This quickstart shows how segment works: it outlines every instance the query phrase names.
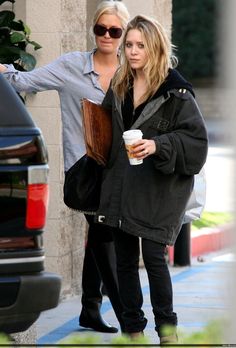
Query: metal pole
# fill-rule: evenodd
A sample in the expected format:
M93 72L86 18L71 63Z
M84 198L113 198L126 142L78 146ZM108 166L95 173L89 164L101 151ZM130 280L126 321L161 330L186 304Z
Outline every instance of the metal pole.
M184 266L191 265L191 223L186 223L188 224L183 224L181 229L174 246L174 266Z

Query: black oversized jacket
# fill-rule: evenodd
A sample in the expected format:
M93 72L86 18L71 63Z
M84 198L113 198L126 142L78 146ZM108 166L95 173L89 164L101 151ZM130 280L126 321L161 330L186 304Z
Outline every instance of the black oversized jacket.
M205 124L199 109L191 92L185 89L178 89L174 88L167 91L163 94L147 103L141 114L133 125L131 129L140 129L143 133L143 139L153 139L156 144L156 153L145 158L142 165L130 166L122 137L124 127L121 112L121 104L115 97L110 88L102 105L112 110L113 140L109 162L104 172L100 204L96 219L100 223L120 228L128 233L169 245L173 245L181 227L186 205L192 190L194 174L198 173L206 161L208 142Z

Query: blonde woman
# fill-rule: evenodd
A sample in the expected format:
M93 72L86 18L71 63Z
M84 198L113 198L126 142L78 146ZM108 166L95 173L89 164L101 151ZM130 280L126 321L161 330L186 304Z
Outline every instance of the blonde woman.
M113 133L113 141L110 158L104 174L100 204L96 221L114 228L114 237L117 260L118 279L121 299L124 306L123 318L126 332L132 337L142 335L147 323L142 307L143 299L138 271L139 263L139 238L141 238L143 259L149 279L151 303L153 308L155 328L160 338L160 344L177 342L176 328L177 324L177 316L173 309L172 283L165 257L165 249L167 245L173 245L181 227L186 205L192 189L194 174L198 173L206 160L208 143L206 128L202 116L196 103L191 85L172 67L171 44L163 27L153 19L139 15L129 22L123 40L121 55L121 65L112 81L112 87L108 92L102 104L112 111ZM144 138L136 142L131 150L133 156L144 161L140 165L130 165L121 133L130 129L141 129ZM170 330L168 334L163 329L168 326Z
M128 11L124 4L118 1L102 1L95 12L92 27L96 45L95 49L89 52L81 52L77 51L65 54L49 64L29 72L16 71L12 65L0 65L0 70L17 91L38 92L49 90L56 90L60 97L62 125L65 172L86 152L83 136L81 113L81 98L88 98L98 103L102 102L111 80L120 63L118 52L121 38L129 17ZM112 326L101 318L100 309L102 301L101 286L101 277L105 286L118 320L122 327L121 311L122 309L118 293L116 272L113 266L114 250L111 228L94 224L93 217L86 215L89 225L87 246L85 252L82 280L82 309L79 321L81 326L104 332L118 332L117 328Z

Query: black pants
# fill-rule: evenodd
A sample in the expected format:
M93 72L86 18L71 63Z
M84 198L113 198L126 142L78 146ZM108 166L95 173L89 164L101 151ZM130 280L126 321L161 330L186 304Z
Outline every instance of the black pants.
M122 307L119 294L118 285L116 266L115 250L114 246L112 230L110 227L94 223L92 215L85 215L86 218L89 224L88 235L88 239L85 251L85 255L83 267L82 282L82 305L89 308L91 303L102 303L101 280L105 286L107 293L118 320L123 328L123 322L121 317Z
M138 237L128 234L118 229L114 231L114 237L117 261L117 268L119 287L121 300L124 308L123 316L126 331L131 333L141 331L145 328L147 321L142 310L143 298L139 276L139 260L140 250ZM145 266L148 275L150 290L150 297L154 315L156 330L160 337L160 328L164 325L177 325L177 317L173 310L172 284L167 264L165 258L165 245L146 239L142 239L142 253Z
M82 276L82 297L81 301L83 306L87 308L90 308L91 304L91 302L101 304L102 302L101 281L101 277L93 254L91 249L89 245L86 245L85 253L84 258Z

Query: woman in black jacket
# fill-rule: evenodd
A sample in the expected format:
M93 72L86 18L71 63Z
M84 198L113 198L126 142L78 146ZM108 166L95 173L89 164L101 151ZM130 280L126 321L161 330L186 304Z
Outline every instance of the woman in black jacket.
M142 309L143 299L138 272L139 264L139 237L141 237L143 258L148 275L150 287L150 294L156 327L161 343L177 342L176 328L178 316L173 311L172 285L167 264L164 257L166 245L173 245L181 227L186 205L192 190L194 175L199 172L206 160L208 143L206 128L201 114L195 100L191 85L172 67L171 44L162 26L156 21L144 16L136 16L129 24L125 33L121 53L122 63L114 78L104 100L103 105L112 111L113 135L113 142L108 164L105 170L99 210L96 218L99 223L114 227L114 233L120 293L124 308L123 317L126 332L133 338L142 334L147 322ZM132 155L139 159L144 159L141 165L130 165L122 136L123 132L130 129L141 129L144 138L136 142L132 149ZM168 325L173 331L167 335L162 331Z

